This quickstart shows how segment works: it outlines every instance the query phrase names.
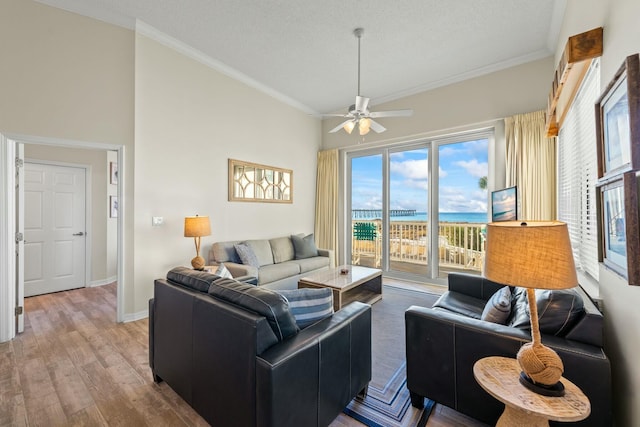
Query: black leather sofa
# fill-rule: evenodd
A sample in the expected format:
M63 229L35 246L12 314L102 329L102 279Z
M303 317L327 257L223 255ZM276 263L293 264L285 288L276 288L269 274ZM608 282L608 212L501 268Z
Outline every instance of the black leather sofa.
M154 298L149 301L149 363L156 382L164 381L208 422L216 426L327 426L358 393L364 393L371 378L371 310L369 305L355 302L330 316L300 331L286 323L288 305L280 304L273 291L203 273L206 281L188 277L178 281L159 279L154 282ZM207 281L218 285L215 290Z
M421 407L425 397L494 426L505 406L485 392L476 382L473 373L473 365L479 359L490 356L515 357L521 345L531 340L529 327L516 327L479 320L486 303L495 292L504 286L478 276L450 273L448 291L430 308L412 306L405 313L406 335L407 383L414 406ZM571 321L571 327L563 327L562 336L555 336L542 333L542 342L557 352L563 361L565 377L580 387L591 402L591 415L583 421L568 424L584 426L611 426L612 420L611 385L610 362L603 350L603 317L594 304L581 289L576 288L585 309ZM558 315L557 311L547 310L548 315ZM519 322L525 325L529 322Z

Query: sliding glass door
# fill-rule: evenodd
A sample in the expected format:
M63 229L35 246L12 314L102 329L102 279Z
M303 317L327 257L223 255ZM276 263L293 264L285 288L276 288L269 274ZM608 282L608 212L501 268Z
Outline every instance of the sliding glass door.
M425 147L410 149L403 149L389 152L389 210L388 214L389 224L388 240L389 270L414 275L426 276L429 268L429 235L427 218L428 204L428 178L429 172L428 151Z
M488 146L493 134L483 133L460 138L425 141L415 144L347 153L348 205L351 221L346 231L351 264L383 269L385 275L408 279L437 281L444 279L451 270L481 274L484 251L484 226L487 220Z
M350 159L351 198L350 202L351 222L351 264L376 268L382 268L383 198L383 153L355 156Z

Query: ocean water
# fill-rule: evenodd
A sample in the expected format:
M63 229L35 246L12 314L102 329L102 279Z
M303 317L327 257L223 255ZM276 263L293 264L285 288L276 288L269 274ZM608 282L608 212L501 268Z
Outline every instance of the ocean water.
M448 212L439 214L439 221L442 222L469 223L485 223L489 222L487 213L477 212ZM416 212L416 214L409 216L392 216L391 221L428 221L428 216L426 212ZM375 218L366 218L369 219L377 219Z

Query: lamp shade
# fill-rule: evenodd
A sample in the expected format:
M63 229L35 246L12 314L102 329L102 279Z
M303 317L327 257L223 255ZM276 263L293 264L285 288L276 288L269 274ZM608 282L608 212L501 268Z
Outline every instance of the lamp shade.
M359 134L361 135L365 135L369 133L370 129L371 121L370 119L365 117L359 120Z
M208 216L197 216L185 217L184 226L184 237L196 237L207 236L211 234L210 223Z
M343 129L349 134L351 134L355 126L355 121L352 120L344 124Z
M575 287L578 283L567 225L559 221L507 221L487 224L487 233L485 253L485 276L492 281L519 287L545 289L565 289Z

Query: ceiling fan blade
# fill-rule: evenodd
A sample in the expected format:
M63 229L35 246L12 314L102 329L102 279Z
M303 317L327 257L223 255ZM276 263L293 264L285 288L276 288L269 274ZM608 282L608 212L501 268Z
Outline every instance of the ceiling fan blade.
M376 132L377 133L381 133L387 130L386 129L386 128L377 122L373 120L369 119L370 121L370 128Z
M370 99L365 97L357 96L356 95L355 109L359 112L363 112L367 111L368 106L369 102Z
M405 109L405 110L383 111L371 112L368 116L374 118L387 117L407 117L412 115L414 111L410 109Z
M331 130L330 129L329 133L334 133L338 131L343 128L344 125L352 121L354 119L350 119L343 122L342 123Z
M320 117L351 117L351 115L347 114L321 114Z

